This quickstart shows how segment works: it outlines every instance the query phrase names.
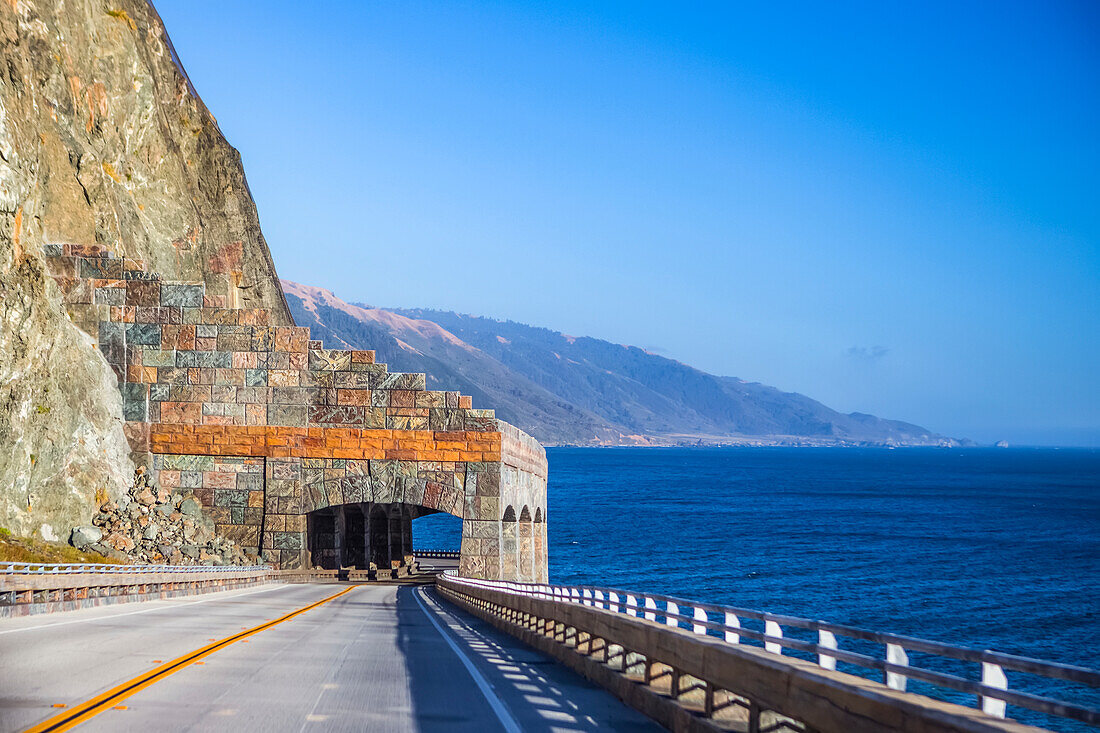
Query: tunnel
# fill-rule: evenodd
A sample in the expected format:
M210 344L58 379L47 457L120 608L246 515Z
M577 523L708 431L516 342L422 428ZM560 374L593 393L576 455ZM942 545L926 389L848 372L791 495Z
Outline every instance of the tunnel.
M369 502L331 506L316 510L307 514L307 527L309 562L311 566L329 570L345 568L368 569L371 562L379 569L399 567L413 551L412 520L418 517L438 512L422 506L400 503L379 503Z

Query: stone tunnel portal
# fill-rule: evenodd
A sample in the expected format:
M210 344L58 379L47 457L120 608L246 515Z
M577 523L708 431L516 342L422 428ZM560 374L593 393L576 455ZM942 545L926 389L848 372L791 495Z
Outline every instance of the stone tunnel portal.
M427 389L426 374L392 372L369 351L328 349L304 327L284 326L265 309L227 307L223 295L206 291L206 281L168 281L140 261L111 254L103 245L46 244L50 272L64 296L67 314L96 344L118 379L125 432L134 462L146 468L159 487L191 491L217 534L278 568L295 569L310 564L354 566L399 561L411 546L411 519L424 513L447 512L463 521L458 572L462 577L526 581L547 579L545 520L547 467L545 451L538 442L457 392Z
M307 528L309 559L310 566L325 569L351 568L366 569L372 564L378 568L392 568L400 566L413 551L412 519L437 513L434 509L412 504L363 502L326 507L309 513L307 517Z

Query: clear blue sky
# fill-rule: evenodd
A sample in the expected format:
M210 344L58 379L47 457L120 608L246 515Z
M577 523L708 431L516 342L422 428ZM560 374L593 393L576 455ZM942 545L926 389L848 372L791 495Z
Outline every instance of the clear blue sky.
M385 2L325 3L158 0L158 6L188 73L227 137L240 151L280 275L374 305L439 308L508 319L645 347L709 371L802 392L835 407L917 422L939 432L986 441L1100 445L1100 5L1092 2L765 3Z

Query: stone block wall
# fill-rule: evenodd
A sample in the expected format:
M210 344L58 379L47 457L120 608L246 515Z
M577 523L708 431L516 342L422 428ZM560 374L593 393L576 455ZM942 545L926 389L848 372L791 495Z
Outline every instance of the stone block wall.
M464 514L460 573L467 577L496 577L547 582L546 506L547 468L544 449L532 438L508 423L498 422L502 438L501 461L487 465L490 471L475 478L475 485L467 484L467 508Z
M545 525L546 466L544 449L523 432L495 419L492 410L473 409L470 398L455 392L425 390L424 374L391 373L368 351L327 350L311 339L307 328L269 326L267 310L225 307L224 297L207 297L203 283L164 282L140 261L114 258L103 247L47 245L48 262L73 320L93 338L117 377L122 394L127 434L136 459L152 467L163 486L194 489L221 533L286 568L308 562L307 513L338 504L374 502L413 505L429 512L448 512L463 519L462 572L472 577L529 579L546 578ZM506 546L502 522L506 506L527 507L527 519L518 522L515 540Z

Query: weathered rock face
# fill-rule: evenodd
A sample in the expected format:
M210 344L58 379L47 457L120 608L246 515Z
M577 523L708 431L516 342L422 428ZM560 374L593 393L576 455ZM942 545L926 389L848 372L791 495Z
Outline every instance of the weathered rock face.
M121 498L133 478L115 375L95 347L96 335L77 328L98 322L93 305L65 314L58 285L46 274L42 245L49 243L99 244L175 279L205 282L210 306L267 308L273 325L292 325L236 151L227 143L179 65L159 17L144 0L88 1L11 0L0 4L0 266L0 524L18 533L63 539L73 525L87 524L100 501Z
M134 476L123 428L121 402L114 375L89 338L71 323L58 302L55 284L44 274L42 259L34 254L14 262L12 240L0 237L0 360L0 524L23 536L37 535L50 540L65 539L69 528L89 520L97 499L118 495ZM4 211L0 221L11 222Z

